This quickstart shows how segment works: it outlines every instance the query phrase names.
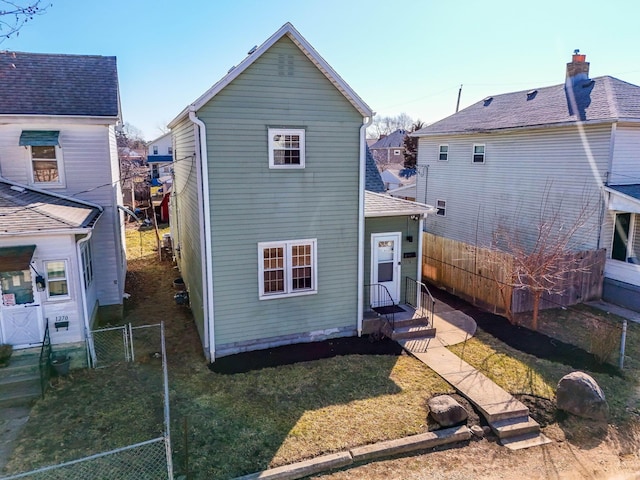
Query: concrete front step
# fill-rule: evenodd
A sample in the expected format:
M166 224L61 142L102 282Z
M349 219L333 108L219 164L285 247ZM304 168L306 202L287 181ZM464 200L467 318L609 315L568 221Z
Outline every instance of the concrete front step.
M12 355L9 365L0 369L0 383L3 379L30 374L39 375L39 357L30 356Z
M518 450L531 447L544 445L553 442L547 437L541 433L531 433L523 435L499 440L501 444L511 450Z
M521 416L523 417L518 417L500 420L490 423L490 427L501 440L516 437L520 437L529 434L540 433L540 427L538 423L529 416Z
M10 389L5 390L6 385L0 386L2 392L0 395L0 408L25 406L29 406L37 399L41 397L41 388L39 378L37 381L23 382L18 384L12 385Z
M436 333L436 329L422 325L416 325L410 326L397 327L393 330L391 338L394 340L400 340L405 339L418 338L435 337Z

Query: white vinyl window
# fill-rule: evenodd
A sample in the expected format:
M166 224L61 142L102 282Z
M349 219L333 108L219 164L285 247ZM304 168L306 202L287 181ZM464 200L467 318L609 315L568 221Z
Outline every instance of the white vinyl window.
M54 300L69 297L69 292L67 274L67 264L65 260L56 260L54 261L49 261L45 262L45 268L47 284L46 290L48 299Z
M399 156L401 154L401 150L397 150L399 149L395 150L394 149L393 154L395 156Z
M158 147L159 146L155 145L151 148L153 148L153 155L158 155Z
M483 144L474 144L473 147L473 163L485 163L485 145Z
M59 185L63 184L62 155L60 147L55 145L39 146L29 146L30 151L32 170L32 177L33 183L45 186L48 185Z
M304 168L305 164L305 129L279 129L269 128L268 133L269 163L269 167L275 169L291 169Z
M317 292L316 239L298 240L258 243L259 275L259 296L260 300L318 293Z
M446 201L444 200L437 200L436 202L436 206L437 210L436 215L442 216L446 216Z
M441 161L448 161L448 145L444 144L443 145L439 145L439 153L438 160Z

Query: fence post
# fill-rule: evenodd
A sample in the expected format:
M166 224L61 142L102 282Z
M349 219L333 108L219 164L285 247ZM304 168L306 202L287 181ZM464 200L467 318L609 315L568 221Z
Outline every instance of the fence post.
M163 320L160 324L161 332L161 341L162 363L163 374L164 394L164 405L165 439L165 443L167 467L168 479L173 480L173 472L172 455L170 441L170 421L169 398L168 378L168 374L166 354L165 337L164 323Z
M627 324L627 320L626 319L623 321L622 332L620 349L619 366L619 367L621 371L624 367L624 359L626 343Z

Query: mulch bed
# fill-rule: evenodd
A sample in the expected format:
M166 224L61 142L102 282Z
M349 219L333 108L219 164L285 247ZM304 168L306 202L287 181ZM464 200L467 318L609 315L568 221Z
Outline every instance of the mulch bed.
M430 286L430 291L435 298L459 310L473 318L480 329L519 351L533 355L539 358L571 366L572 368L617 376L623 376L618 368L610 364L599 362L596 356L579 347L558 340L536 331L517 325L511 324L505 317L485 311L449 293L434 286Z
M483 310L443 290L431 286L430 290L433 296L468 315L476 321L479 328L515 349L541 358L571 366L576 369L621 376L620 370L613 365L600 363L594 355L576 346L557 340L546 335L511 323L504 317ZM324 341L289 345L263 350L241 353L220 358L208 366L215 373L229 374L240 373L258 369L351 354L370 355L400 355L403 349L395 342L389 339L375 340L367 336L331 339Z
M367 335L361 337L345 337L316 342L295 344L267 349L236 354L220 358L213 363L209 365L210 370L217 373L226 374L242 373L253 370L327 358L344 355L358 354L363 355L400 355L404 351L398 343L387 338L379 340L374 340Z

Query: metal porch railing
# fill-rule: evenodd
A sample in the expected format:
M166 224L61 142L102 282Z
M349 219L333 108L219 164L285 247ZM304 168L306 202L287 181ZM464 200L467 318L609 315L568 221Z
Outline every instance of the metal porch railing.
M378 314L384 316L391 326L392 330L395 329L395 320L396 304L387 288L381 284L371 284L365 285L365 289L368 289L368 296L370 308Z
M435 300L424 283L421 282L409 277L405 277L405 303L415 309L416 313L427 320L428 326L433 327L434 312L435 306Z

